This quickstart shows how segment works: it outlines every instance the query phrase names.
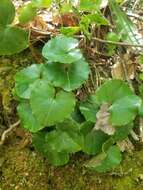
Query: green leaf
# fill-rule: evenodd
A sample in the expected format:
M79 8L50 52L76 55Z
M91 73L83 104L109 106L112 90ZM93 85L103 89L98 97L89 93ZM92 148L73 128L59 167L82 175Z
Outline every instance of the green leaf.
M23 127L31 132L35 133L36 132L42 129L45 126L40 125L40 124L34 116L31 109L29 104L25 102L23 102L19 104L17 108L18 113L20 117L22 124Z
M85 11L87 11L98 10L100 6L101 2L101 0L80 0L80 5L79 6L80 10Z
M36 82L34 88L31 93L30 102L33 114L35 115L37 119L42 125L46 126L50 126L62 121L69 116L74 109L75 103L75 99L73 94L62 91L60 91L56 93L55 89L46 82L41 80Z
M80 108L81 113L83 114L86 120L86 121L90 121L95 123L96 121L96 115L99 109L99 106L96 101L94 97L95 96L90 96L87 100L81 103L79 108Z
M81 125L77 123L77 122L70 118L71 119L67 119L63 121L63 122L56 125L56 128L61 131L64 132L66 132L74 141L75 142L81 147L85 146L84 145L84 135L81 131Z
M91 155L94 155L102 151L102 144L108 139L108 135L99 130L95 130L97 131L92 131L88 133L85 137L85 139L83 151L84 152Z
M111 80L110 80L106 82L100 87L97 90L95 94L96 101L100 103L101 104L106 102L110 104L114 103L117 100L121 98L129 95L133 95L133 92L125 82L121 80L113 79Z
M61 7L60 8L60 13L64 14L67 13L73 12L72 2L63 2Z
M5 26L11 24L13 22L15 15L15 8L11 0L1 0L0 3L0 24L1 26Z
M61 33L67 36L72 36L81 30L80 29L80 28L76 26L72 27L61 27L60 30Z
M42 51L42 55L47 59L50 61L62 63L69 64L74 62L77 61L82 58L82 55L79 49L76 49L78 45L78 40L75 39L71 37L67 37L63 35L60 35L56 37L47 42L44 46Z
M112 15L113 15L112 17L116 27L116 33L120 35L122 40L125 41L129 42L133 44L142 44L143 41L142 38L141 34L138 33L138 31L136 27L133 23L127 16L125 12L121 10L119 6L115 0L109 0L109 6L111 10Z
M116 130L114 135L113 136L113 137L116 142L119 141L126 139L130 133L134 126L133 124L128 124L128 125L116 127Z
M85 120L79 109L78 105L76 105L74 110L75 111L71 113L71 118L75 121L80 124L85 121Z
M119 165L122 159L122 157L121 153L119 149L116 145L112 145L114 146L111 146L107 152L107 154L103 153L102 153L99 155L90 160L86 165L86 167L92 170L99 172L105 172L109 171L114 168L118 165Z
M120 126L128 124L134 120L142 103L142 101L139 97L134 95L129 95L131 96L128 96L121 98L113 103L111 107L110 106L109 110L111 114L110 118L112 125L116 126Z
M143 117L143 102L139 108L139 116Z
M31 94L31 90L33 89L33 83L37 80L41 78L43 65L38 65L34 64L30 66L24 69L23 69L16 74L15 79L16 84L15 87L15 91L16 95L20 97L20 98L29 99Z
M89 67L87 62L83 60L79 60L79 61L73 63L69 65L65 65L58 63L48 63L46 66L47 69L43 72L45 72L44 77L47 77L52 82L54 86L63 88L64 90L69 91L73 90L80 87L88 78L89 72Z
M142 53L139 57L139 63L142 64L143 64L143 55Z
M84 136L84 137L89 133L90 133L94 126L95 125L91 122L86 121L84 122L80 125L80 131Z
M65 152L47 152L47 156L49 163L50 163L54 166L62 166L68 163L69 161L69 154Z
M49 132L46 136L46 140L48 144L48 149L49 147L50 152L61 152L74 153L81 150L81 149L80 145L75 142L73 138L70 137L68 133L60 130L55 130L51 132Z
M81 18L80 22L80 26L81 32L82 30L84 34L89 38L91 37L90 25L95 24L97 25L95 26L108 25L109 25L109 21L100 13L93 13L95 14L91 13L93 14L83 15Z
M8 26L4 28L0 26L0 55L9 55L13 54L18 53L23 50L27 48L28 46L28 33L21 29L16 27L12 27Z
M106 37L107 40L109 41L118 42L120 40L120 36L113 32L109 32ZM112 56L115 51L116 47L117 47L117 45L111 44L107 44L108 55L111 56Z
M40 8L47 8L51 5L52 1L53 0L32 0L32 3L35 7Z
M49 163L53 164L54 166L58 166L65 165L69 160L69 154L65 152L60 152L54 151L50 152L49 149L48 142L46 140L46 135L47 135L45 131L37 133L36 132L33 136L33 144L36 149L47 158L48 158Z
M28 21L32 21L37 14L37 8L34 7L32 3L30 3L21 8L19 16L19 19L20 23L24 24L30 22Z

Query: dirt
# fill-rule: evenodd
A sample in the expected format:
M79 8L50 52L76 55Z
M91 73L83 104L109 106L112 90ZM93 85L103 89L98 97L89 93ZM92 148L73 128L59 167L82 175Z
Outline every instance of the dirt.
M120 166L114 170L109 173L103 174L96 173L85 169L84 164L88 157L81 153L78 153L71 157L70 163L63 167L54 167L49 164L47 159L46 159L33 149L32 145L26 144L22 147L23 140L26 136L27 133L19 126L15 132L11 133L7 139L4 145L0 147L0 190L84 190L143 190L143 150L141 146L138 150L134 151L133 154L124 153L124 159ZM16 112L16 102L13 98L12 93L12 89L14 85L14 76L17 70L27 66L34 62L30 52L26 51L25 52L16 56L6 57L1 57L0 60L0 135L8 127L10 123L14 123L18 118ZM21 134L17 133L22 130Z

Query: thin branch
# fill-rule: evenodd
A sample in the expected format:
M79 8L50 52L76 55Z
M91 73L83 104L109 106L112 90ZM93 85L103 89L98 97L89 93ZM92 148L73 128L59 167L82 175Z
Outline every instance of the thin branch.
M111 44L123 46L136 47L143 47L143 45L139 44L132 44L124 42L117 42L106 40L101 39L96 37L94 37L90 39L93 40L103 43L106 43ZM83 38L83 36L81 35L79 35L75 37L79 38Z
M101 39L96 37L92 37L91 40L94 40L102 43L106 43L116 45L122 46L135 47L139 47L143 48L143 45L139 44L132 44L124 42L117 42L106 40ZM47 32L33 28L30 30L32 30L40 34L45 35L49 35L49 32ZM86 37L82 35L77 35L74 37L81 38L79 39Z
M9 133L16 127L20 124L20 120L17 121L17 122L11 125L10 126L8 129L4 131L1 137L0 144L1 145L3 145L8 134Z
M132 8L133 11L139 3L140 1L140 0L136 0L134 3L133 7Z
M126 14L130 17L132 17L138 20L143 22L143 18L139 15L134 13L128 13Z

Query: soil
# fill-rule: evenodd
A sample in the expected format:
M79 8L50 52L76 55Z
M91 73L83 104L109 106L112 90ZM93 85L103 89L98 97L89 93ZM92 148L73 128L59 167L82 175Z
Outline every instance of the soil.
M8 137L4 145L0 147L0 190L143 190L143 151L142 147L140 147L132 153L124 153L124 159L120 166L109 173L103 174L105 173L100 174L92 171L88 171L84 166L84 164L88 157L81 153L77 153L77 154L71 157L70 163L63 167L54 167L49 164L47 159L34 150L31 144L24 142L30 142L26 139L30 138L27 134L27 132L23 130L21 126L18 126ZM30 52L26 51L24 53L17 55L9 57L1 57L0 60L0 136L7 127L8 127L10 123L15 123L18 119L16 112L16 102L13 98L12 93L12 89L14 85L14 76L17 70L33 63L34 62Z

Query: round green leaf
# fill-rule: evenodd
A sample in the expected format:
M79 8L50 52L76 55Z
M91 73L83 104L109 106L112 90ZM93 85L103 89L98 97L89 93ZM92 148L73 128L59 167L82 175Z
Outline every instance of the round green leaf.
M73 63L69 65L62 65L58 63L48 63L46 66L47 70L45 70L45 77L47 76L48 79L52 82L54 86L63 88L64 90L69 91L73 90L81 86L88 78L89 72L89 68L88 63L83 60L79 60L79 61Z
M71 37L67 37L63 35L60 35L56 37L47 42L43 48L42 53L43 56L50 61L62 63L69 64L74 62L82 58L82 54L79 49L76 49L78 45L78 40L75 39Z
M114 168L118 165L119 165L122 159L122 157L121 153L119 149L116 145L112 145L114 146L111 146L107 152L107 154L103 153L102 153L99 155L90 160L88 164L86 164L86 167L92 170L99 172L105 172L109 171Z
M1 26L5 26L11 24L14 19L15 15L15 8L11 0L1 0L0 3L0 24Z
M95 130L97 131L92 131L88 133L85 137L85 139L83 151L84 152L91 155L94 155L102 151L102 144L108 139L108 135L99 130Z
M120 99L116 101L112 105L109 109L110 113L111 113L110 120L112 124L112 125L116 126L120 126L128 124L134 120L137 114L140 107L141 107L142 101L139 97L134 95L129 95L131 96L127 96Z
M110 80L106 82L100 87L97 90L95 95L96 99L96 101L100 103L101 104L106 102L110 104L114 103L117 100L121 98L129 95L133 95L133 92L125 82L121 80L115 79L111 80Z
M46 126L50 126L62 121L69 116L74 109L75 103L75 98L73 94L62 91L60 91L56 93L55 89L46 82L41 80L36 82L34 88L31 93L30 102L32 109L33 114L35 115L37 119L42 125Z
M81 150L81 148L79 144L77 144L77 143L71 136L70 137L68 133L60 130L55 130L51 132L49 132L46 136L46 140L48 144L49 151L52 152L56 151L57 152L61 152L74 153Z
M48 158L49 163L50 163L55 166L59 166L64 165L69 161L69 154L66 152L57 152L57 150L52 150L49 148L49 144L46 140L46 136L47 134L44 130L43 132L39 132L34 134L33 137L32 141L35 148L42 154L47 158Z
M20 23L24 24L28 22L33 20L37 13L37 8L34 7L32 3L30 3L28 4L23 7L22 8L20 11L19 19Z
M71 119L67 119L62 122L63 123L58 123L56 126L57 129L63 132L66 132L70 138L72 138L74 142L78 144L81 147L83 147L84 141L84 136L82 132L80 131L81 125L72 119L70 118Z
M18 112L19 115L21 120L22 124L23 127L31 132L35 133L36 132L42 129L43 127L37 120L32 113L32 111L29 104L27 103L23 103L25 102L21 103L20 103L17 108Z
M17 53L27 48L28 46L28 33L21 29L20 28L7 26L8 27L2 28L4 27L0 27L0 55L9 55Z
M43 65L39 64L41 65L38 65L34 64L30 66L24 69L23 69L16 74L15 79L16 83L15 88L15 92L17 96L21 98L28 99L30 98L31 91L33 88L33 83L37 80L41 78L42 71Z

